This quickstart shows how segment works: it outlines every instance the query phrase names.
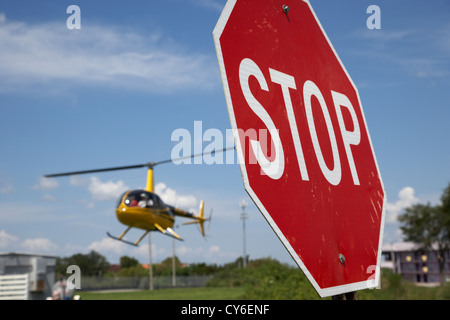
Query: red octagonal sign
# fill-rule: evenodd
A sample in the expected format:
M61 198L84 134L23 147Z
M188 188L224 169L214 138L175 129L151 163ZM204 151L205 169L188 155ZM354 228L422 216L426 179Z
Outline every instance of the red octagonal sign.
M323 297L377 286L379 282L379 268L386 197L357 90L320 24L308 1L294 0L228 0L213 33L226 99L245 188L266 219L319 294Z

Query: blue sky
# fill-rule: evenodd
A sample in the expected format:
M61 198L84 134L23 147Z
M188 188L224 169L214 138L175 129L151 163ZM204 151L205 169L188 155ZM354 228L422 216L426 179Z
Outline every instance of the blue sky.
M118 196L123 190L144 187L147 172L143 169L47 180L41 179L44 174L58 172L137 164L168 159L176 143L170 138L176 129L187 129L192 135L192 141L201 141L201 137L194 137L194 121L202 121L203 132L213 127L224 133L230 126L212 35L213 30L226 0L109 1L0 1L0 251L21 251L66 256L95 249L114 264L123 255L134 256L145 264L148 260L148 247L146 241L137 249L107 239L106 231L119 235L124 228L115 218L114 207ZM418 202L438 203L443 190L450 181L449 121L450 81L450 3L444 0L412 1L311 0L312 6L346 68L358 88L388 199L384 243L401 241L396 217L403 208ZM205 199L207 213L213 210L213 219L205 241L193 225L175 229L186 241L176 243L176 254L185 262L227 263L242 255L242 225L239 203L244 198L247 203L247 253L253 258L270 256L289 263L293 261L244 190L238 164L208 165L166 164L155 168L156 189L166 202L188 209L197 208L200 200ZM152 234L153 260L158 262L171 255L172 240L160 234ZM81 30L68 30L66 8L73 3L81 8ZM381 8L381 30L369 30L366 25L368 6L374 4ZM140 236L140 232L130 232L130 239Z

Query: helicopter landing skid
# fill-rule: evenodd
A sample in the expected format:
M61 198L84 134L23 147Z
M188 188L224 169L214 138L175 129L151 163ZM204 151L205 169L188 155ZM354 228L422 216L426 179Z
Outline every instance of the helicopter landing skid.
M134 243L123 239L120 237L116 237L112 235L108 232L107 233L108 236L113 239L119 241L123 242L130 245L135 246L137 247L140 242L145 236L150 231L146 231L148 232L145 232L143 236L142 236L135 242Z
M163 234L172 238L176 240L183 241L185 241L182 238L177 235L174 231L169 228L168 228L165 230L170 229L169 233L160 231L161 230L157 230L159 231Z
M155 223L154 224L155 228L163 234L168 236L177 240L184 241L184 240L169 227L165 229L160 226L159 224Z

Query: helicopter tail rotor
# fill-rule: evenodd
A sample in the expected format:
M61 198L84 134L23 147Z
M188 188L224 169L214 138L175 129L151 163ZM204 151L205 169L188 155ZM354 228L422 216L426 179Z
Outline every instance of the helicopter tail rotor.
M204 217L204 202L203 199L200 203L199 214L199 222L201 233L203 237L205 236L204 223L206 219Z
M199 213L198 216L192 217L193 218L196 220L194 221L183 223L183 225L193 224L197 224L198 223L200 227L200 231L203 237L205 237L205 233L204 222L210 220L210 218L205 218L204 215L204 202L205 201L201 200L199 209Z
M200 204L199 216L198 217L199 221L198 221L200 228L201 233L204 238L205 236L205 232L204 223L207 222L208 222L208 229L209 231L209 227L212 216L212 210L211 208L210 216L207 218L204 217L204 201L202 200Z

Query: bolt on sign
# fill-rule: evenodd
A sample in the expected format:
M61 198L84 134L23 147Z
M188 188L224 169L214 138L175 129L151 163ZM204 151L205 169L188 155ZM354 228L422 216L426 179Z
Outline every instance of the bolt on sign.
M245 189L298 265L321 297L329 296L377 286L380 279L380 259L386 197L357 89L339 58L308 1L294 0L270 0L260 1L228 0L213 32L214 39L226 100Z

